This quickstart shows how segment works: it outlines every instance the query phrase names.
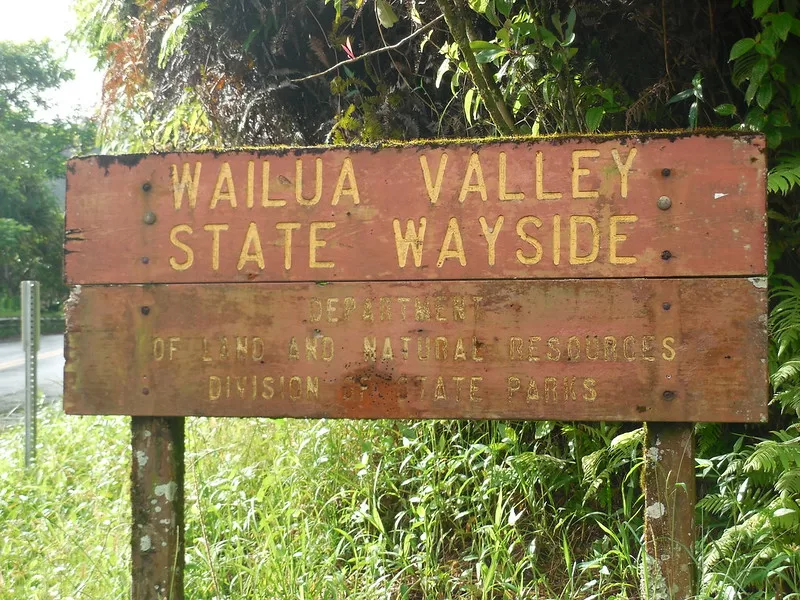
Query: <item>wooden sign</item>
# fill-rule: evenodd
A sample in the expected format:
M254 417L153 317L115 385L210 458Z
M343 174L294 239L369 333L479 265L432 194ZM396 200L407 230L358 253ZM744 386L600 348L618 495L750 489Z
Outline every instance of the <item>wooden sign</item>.
M66 273L70 284L398 280L520 278L603 278L753 275L765 274L765 171L761 138L699 137L643 137L388 147L380 149L319 149L87 158L71 161L67 202Z
M371 149L316 149L89 158L71 161L68 179L66 264L68 281L76 285L68 309L64 409L81 414L280 416L390 418L483 418L666 421L762 421L767 415L764 144L758 136L640 136L472 144L430 144Z
M274 417L588 419L643 421L757 421L766 418L764 399L767 373L765 323L751 317L766 312L763 279L635 279L624 283L608 280L386 283L311 285L304 284L180 285L81 288L69 313L65 408L70 412L96 414L270 416Z

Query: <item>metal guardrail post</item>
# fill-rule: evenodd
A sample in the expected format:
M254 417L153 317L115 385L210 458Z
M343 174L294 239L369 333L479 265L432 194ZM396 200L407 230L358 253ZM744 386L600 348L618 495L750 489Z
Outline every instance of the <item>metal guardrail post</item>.
M22 313L21 332L23 349L25 356L25 462L26 468L30 467L35 458L36 446L37 356L39 348L40 326L40 300L39 283L35 281L22 281L21 286L21 303Z

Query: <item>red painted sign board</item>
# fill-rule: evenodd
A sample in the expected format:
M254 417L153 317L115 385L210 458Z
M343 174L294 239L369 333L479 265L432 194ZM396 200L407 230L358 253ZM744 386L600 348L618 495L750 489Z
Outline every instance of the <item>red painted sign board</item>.
M766 310L762 279L635 279L621 283L609 280L377 283L196 285L88 287L75 294L69 322L65 406L68 412L96 414L413 418L477 418L656 421L757 421L765 418L766 356L765 322L749 318Z
M89 158L71 161L68 175L66 265L68 282L75 284L68 311L65 410L81 414L287 416L390 418L489 418L660 421L760 421L766 411L765 167L763 138L752 136L636 136L478 143L422 144L382 148L293 149Z
M66 267L68 283L173 283L541 278L601 278L756 275L765 273L765 164L761 137L636 137L466 144L412 145L377 149L275 150L123 157L93 157L71 161L67 199Z

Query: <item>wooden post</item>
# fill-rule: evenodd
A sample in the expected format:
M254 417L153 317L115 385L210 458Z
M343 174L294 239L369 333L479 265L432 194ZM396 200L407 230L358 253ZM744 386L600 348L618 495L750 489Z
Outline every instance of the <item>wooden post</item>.
M666 423L650 422L645 424L645 466L643 477L645 500L645 543L646 549L642 572L642 596L648 600L685 600L693 596L695 585L695 566L693 556L695 536L694 529L695 489L693 424L687 423Z
M132 566L132 600L183 600L184 542L184 418L132 417L132 453L131 498L133 519L131 544Z

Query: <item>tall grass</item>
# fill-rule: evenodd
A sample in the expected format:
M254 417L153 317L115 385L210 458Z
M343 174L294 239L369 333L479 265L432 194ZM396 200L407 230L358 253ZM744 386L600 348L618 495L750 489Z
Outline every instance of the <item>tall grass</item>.
M639 566L642 542L641 430L630 426L438 421L414 422L188 419L187 428L186 481L186 596L195 599L383 599L640 598ZM127 418L66 417L56 408L45 408L41 424L38 462L28 474L22 468L22 431L19 426L0 433L0 598L127 598L129 593L129 423ZM746 525L759 512L743 500L736 517L719 506L705 506L699 515L704 527L698 551L704 567L701 598L797 598L797 555L791 556L791 529L772 535L771 542L730 534L732 524ZM734 483L727 459L702 459L701 481L710 497L732 497L709 482L723 473ZM718 429L698 432L700 445L724 437Z

